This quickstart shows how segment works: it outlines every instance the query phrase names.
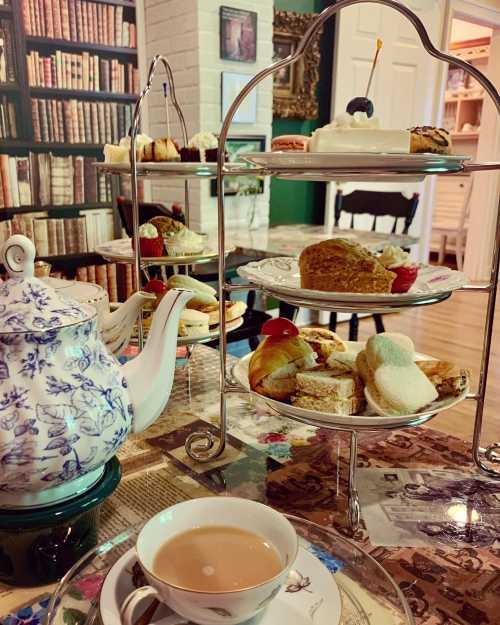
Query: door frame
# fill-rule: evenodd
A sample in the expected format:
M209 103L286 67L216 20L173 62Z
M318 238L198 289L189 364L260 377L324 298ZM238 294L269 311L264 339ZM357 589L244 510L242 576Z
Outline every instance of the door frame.
M473 227L472 219L465 257L465 271L471 280L483 280L489 277L492 249L485 249L484 235L490 228L494 228L498 207L498 200L494 201L496 184L491 174L491 186L487 193L491 200L487 205L487 211L481 211L481 226ZM500 5L496 7L484 4L483 0L446 0L446 6L444 10L443 30L440 44L442 50L447 50L450 36L453 18L462 19L498 29L500 29ZM437 125L441 123L444 110L444 101L447 78L447 64L442 63L436 87ZM425 238L430 241L432 229L433 210L428 210L425 228ZM432 176L429 189L430 207L434 206L436 190L436 183ZM492 154L500 154L500 132L493 136Z

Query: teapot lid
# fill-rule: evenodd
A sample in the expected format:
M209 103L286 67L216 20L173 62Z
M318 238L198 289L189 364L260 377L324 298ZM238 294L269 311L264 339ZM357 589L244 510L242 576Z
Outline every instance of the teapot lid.
M9 275L10 279L0 284L0 334L26 333L40 333L83 322L91 319L97 315L93 307L83 305L62 294L34 276L34 261L36 253L33 243L26 237L22 235L14 235L7 240L2 247L0 254L1 260Z

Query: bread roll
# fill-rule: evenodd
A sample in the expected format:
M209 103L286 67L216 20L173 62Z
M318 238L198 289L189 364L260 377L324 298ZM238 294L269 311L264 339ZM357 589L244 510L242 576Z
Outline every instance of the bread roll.
M252 390L279 400L288 400L295 387L295 371L283 378L277 378L285 387L281 389L274 395L269 395L270 387L266 387L264 380L269 376L295 362L314 355L311 347L302 339L298 336L267 336L259 345L252 355L249 365L249 382Z

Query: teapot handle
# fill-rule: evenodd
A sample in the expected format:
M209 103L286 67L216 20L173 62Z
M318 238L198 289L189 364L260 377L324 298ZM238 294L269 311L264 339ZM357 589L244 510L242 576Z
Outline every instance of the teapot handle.
M18 234L10 237L4 244L1 250L1 260L11 278L29 278L34 276L34 262L36 254L36 250L32 241L23 235Z

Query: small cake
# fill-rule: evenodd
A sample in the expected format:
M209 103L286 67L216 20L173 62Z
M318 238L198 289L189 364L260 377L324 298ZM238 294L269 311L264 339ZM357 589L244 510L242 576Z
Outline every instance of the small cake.
M218 157L218 140L216 136L209 132L201 132L194 135L188 143L188 148L198 150L200 154L202 162L216 162Z
M157 228L151 223L144 223L139 228L139 240L141 257L158 257L162 256L164 247L163 237L159 235ZM132 242L133 248L135 242L134 238L132 238Z
M358 111L352 115L347 112L337 116L333 122L314 131L309 143L309 151L323 153L383 153L408 154L410 150L410 132L405 130L389 130L380 128L378 119L373 117L369 118L366 113Z
M201 162L201 156L199 148L189 147L184 147L180 149L180 156L181 162Z
M172 139L167 137L168 138L161 138L153 141L145 145L142 152L140 160L144 162L158 162L179 161L180 157L177 144Z
M392 284L391 293L407 293L416 280L418 273L418 266L411 262L409 253L396 246L386 246L378 258L385 268L396 274L396 278Z
M452 143L450 134L446 129L429 126L424 126L420 127L414 127L410 129L410 153L430 153L447 155L451 154Z
M119 145L106 144L104 147L104 153L105 163L110 163L114 164L123 163L130 163L130 151L131 139L129 135L120 139ZM138 134L136 137L136 149L137 159L141 161L141 156L145 145L150 143L153 140L148 136L144 134Z
M302 252L299 258L301 288L324 291L365 293L389 293L396 274L387 270L377 258L366 249L354 242L340 238L331 239L306 247Z
M271 146L271 151L276 152L308 152L309 138L303 135L281 135L272 139Z

